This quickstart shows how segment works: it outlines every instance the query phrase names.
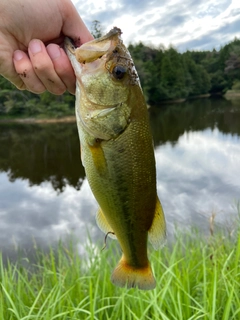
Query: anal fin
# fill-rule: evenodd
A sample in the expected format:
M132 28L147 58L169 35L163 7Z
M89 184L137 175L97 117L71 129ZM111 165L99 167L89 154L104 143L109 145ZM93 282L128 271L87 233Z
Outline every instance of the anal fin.
M163 246L165 244L166 240L166 224L163 210L160 202L157 196L155 211L155 213L152 225L148 232L148 238L154 249L157 250Z
M117 239L118 238L114 235L114 231L113 230L106 219L101 209L102 208L99 208L96 215L96 221L99 228L106 234L108 234L109 237L113 239Z

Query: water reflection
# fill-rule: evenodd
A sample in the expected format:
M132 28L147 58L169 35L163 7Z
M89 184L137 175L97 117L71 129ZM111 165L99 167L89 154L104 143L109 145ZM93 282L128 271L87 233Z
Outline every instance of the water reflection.
M80 193L74 186L67 185L63 192L59 193L54 188L51 182L46 181L38 185L30 186L27 180L18 179L12 184L5 173L0 173L0 191L1 195L0 206L0 247L4 257L8 256L13 259L18 248L30 257L32 248L36 243L38 247L46 249L50 244L55 245L61 237L62 239L75 234L79 243L84 244L88 237L88 232L90 232L93 241L97 239L100 233L96 226L94 216L97 206L94 200L91 192L86 180L83 182Z
M1 124L0 129L0 171L8 172L9 181L14 181L19 178L27 179L31 185L39 184L45 181L50 181L55 190L62 191L68 185L74 186L76 189L80 189L83 179L85 175L84 170L79 159L79 143L77 129L75 124L45 124L41 125L31 124Z
M89 232L95 242L98 238L103 244L103 235L96 226L95 217L97 206L86 180L83 168L80 161L78 136L75 124L51 124L45 125L15 124L0 124L0 247L4 254L12 257L17 246L28 252L36 241L38 246L46 247L71 234L75 234L80 244L84 244ZM165 211L169 235L173 232L175 224L186 227L196 225L204 231L208 231L208 219L212 212L217 213L217 222L225 225L235 218L237 212L234 203L238 201L240 197L239 165L240 155L240 100L233 101L204 99L191 101L179 105L168 105L161 108L151 108L151 121L154 138L158 180L158 192Z
M157 163L158 181L158 188L167 216L168 223L171 231L175 224L186 226L198 226L204 230L208 230L208 219L212 213L216 214L216 222L227 225L231 228L231 223L236 217L236 206L240 196L239 166L240 160L240 140L238 136L234 136L223 134L217 128L212 131L211 129L205 129L204 131L186 132L179 138L177 145L173 148L169 142L155 149Z
M240 137L240 100L227 100L220 98L216 98L214 99L207 99L189 100L183 103L177 104L167 105L159 107L151 108L151 121L155 145L163 144L169 141L173 145L178 142L179 137L183 135L185 132L198 131L202 131L208 128L214 130L216 127L220 132L232 135L236 134Z

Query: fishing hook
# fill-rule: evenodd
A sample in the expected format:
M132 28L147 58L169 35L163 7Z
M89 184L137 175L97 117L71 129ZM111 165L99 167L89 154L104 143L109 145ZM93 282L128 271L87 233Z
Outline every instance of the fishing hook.
M102 251L106 248L107 242L107 238L109 234L111 234L115 235L115 233L110 231L111 232L107 232L106 236L105 234L104 243L104 247L100 250Z

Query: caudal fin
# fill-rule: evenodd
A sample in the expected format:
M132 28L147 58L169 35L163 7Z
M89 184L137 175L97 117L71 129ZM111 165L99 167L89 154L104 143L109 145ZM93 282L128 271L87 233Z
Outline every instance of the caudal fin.
M117 286L122 287L132 288L136 287L142 290L150 290L155 288L156 284L156 282L151 269L150 264L148 264L148 266L142 268L138 268L131 266L125 261L124 256L123 256L120 261L119 263L113 272L111 278L112 283Z

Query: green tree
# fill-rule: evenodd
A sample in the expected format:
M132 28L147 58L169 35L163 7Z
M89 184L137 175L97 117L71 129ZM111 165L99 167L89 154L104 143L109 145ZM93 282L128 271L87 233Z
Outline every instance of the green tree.
M96 20L95 19L92 23L91 28L90 30L94 38L100 38L103 34L103 33L102 27L100 21Z
M181 54L178 53L174 48L170 48L164 52L164 55L162 59L161 70L161 81L160 83L163 90L163 94L166 95L166 98L175 99L185 97L187 96L187 92L185 84L184 66Z

